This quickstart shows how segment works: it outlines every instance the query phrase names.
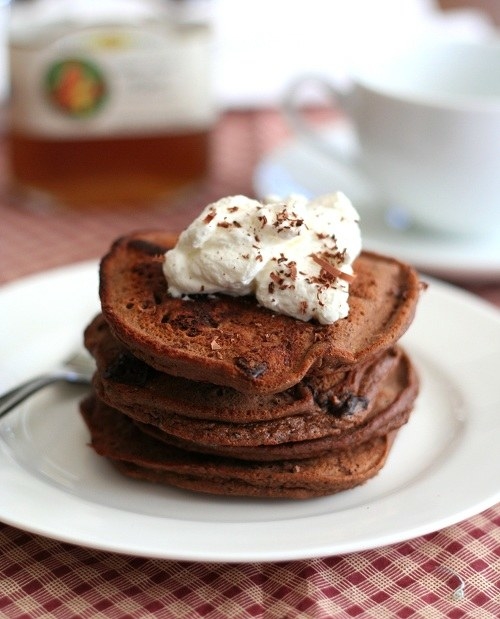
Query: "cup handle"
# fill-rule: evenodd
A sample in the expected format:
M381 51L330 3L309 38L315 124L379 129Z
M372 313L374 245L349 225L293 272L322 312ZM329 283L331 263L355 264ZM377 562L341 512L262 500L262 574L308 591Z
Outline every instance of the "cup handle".
M305 75L292 82L284 95L282 102L282 109L284 117L290 128L299 139L313 151L327 157L331 164L332 180L337 179L338 184L334 189L343 191L350 197L358 210L372 211L381 204L382 200L378 190L361 165L355 127L351 130L354 143L349 139L349 144L331 141L326 137L324 132L308 120L301 109L305 88L312 88L327 99L332 108L341 113L343 118L339 118L339 123L345 122L345 115L349 121L350 96L336 87L323 77L315 75ZM354 122L347 122L352 127Z
M324 133L306 118L301 107L306 90L311 90L316 94L321 95L332 109L336 110L349 118L348 103L348 96L333 84L323 77L311 74L302 76L291 83L285 92L282 101L282 108L285 119L292 132L318 151L330 157L335 158L338 164L351 167L357 164L355 154L343 152L325 138Z

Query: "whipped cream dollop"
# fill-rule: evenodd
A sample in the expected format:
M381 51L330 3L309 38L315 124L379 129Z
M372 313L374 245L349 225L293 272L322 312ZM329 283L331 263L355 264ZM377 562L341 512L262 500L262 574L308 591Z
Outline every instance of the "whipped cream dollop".
M361 251L361 238L357 212L347 197L339 192L308 201L304 196L291 196L285 199L270 198L262 202L239 195L227 197L208 205L180 236L176 247L166 253L163 267L170 295L174 297L195 294L255 295L259 305L304 321L314 319L323 324L330 324L348 315L349 284L353 279L352 263Z

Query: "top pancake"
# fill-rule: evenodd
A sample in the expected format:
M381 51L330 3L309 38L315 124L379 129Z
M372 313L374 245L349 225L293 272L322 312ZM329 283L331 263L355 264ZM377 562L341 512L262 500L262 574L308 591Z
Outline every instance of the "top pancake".
M158 370L177 376L231 387L243 393L276 393L296 384L308 373L322 366L338 369L351 366L391 347L404 333L413 319L420 292L420 284L417 274L411 267L392 258L364 251L354 264L355 279L350 287L349 316L330 325L305 322L261 308L253 297L233 297L225 295L195 295L188 300L170 298L162 268L165 252L175 244L175 237L159 230L132 234L118 239L101 262L99 290L103 314L115 336L136 356Z
M377 393L383 380L396 362L394 349L358 365L345 372L325 373L325 376L308 376L291 388L276 394L244 394L234 389L199 381L195 382L155 370L129 353L122 343L112 336L108 325L102 315L97 315L84 331L84 344L96 362L97 370L92 381L98 397L109 405L134 417L139 410L149 423L160 422L165 415L174 414L191 419L241 424L279 419L302 414L309 415L321 409L336 417L353 414L359 407L364 408Z

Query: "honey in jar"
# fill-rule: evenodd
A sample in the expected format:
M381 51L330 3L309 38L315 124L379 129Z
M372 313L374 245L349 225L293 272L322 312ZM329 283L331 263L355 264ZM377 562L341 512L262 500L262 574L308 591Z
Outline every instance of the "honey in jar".
M26 0L13 5L9 45L11 93L7 144L12 192L31 205L57 204L81 208L158 204L178 191L202 180L207 172L210 155L210 132L215 118L210 79L210 29L206 11L207 0L177 0L158 2L151 0L104 0L99 3L76 0Z

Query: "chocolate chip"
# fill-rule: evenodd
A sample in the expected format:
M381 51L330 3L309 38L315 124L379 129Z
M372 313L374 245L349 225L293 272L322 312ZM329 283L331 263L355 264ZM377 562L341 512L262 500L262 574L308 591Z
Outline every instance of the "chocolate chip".
M337 395L326 392L319 394L314 392L313 396L317 404L328 413L338 418L342 417L351 416L367 408L369 401L366 397L356 395L352 393L346 393Z
M234 364L248 376L254 379L256 379L263 375L267 371L268 367L267 362L252 362L247 359L243 357L237 357Z
M351 416L367 408L368 404L368 399L363 396L359 396L352 394L348 394L339 402L335 402L333 398L329 399L328 412L329 413L339 417Z
M149 376L150 368L144 363L129 353L120 353L105 369L103 373L103 378L123 384L142 387L146 385Z

